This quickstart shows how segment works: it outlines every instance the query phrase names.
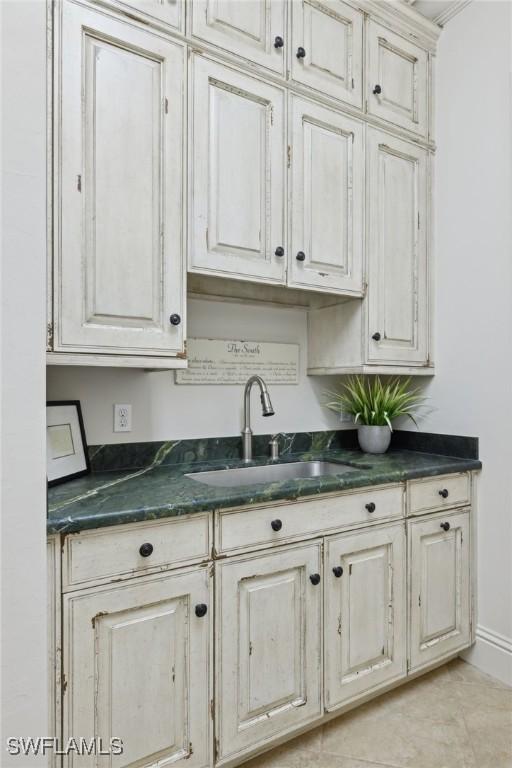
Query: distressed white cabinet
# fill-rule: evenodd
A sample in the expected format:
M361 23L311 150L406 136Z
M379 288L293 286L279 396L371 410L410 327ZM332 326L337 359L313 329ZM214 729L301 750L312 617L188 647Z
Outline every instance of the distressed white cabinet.
M293 80L310 87L321 93L361 108L363 73L363 13L355 8L339 0L295 0L290 3L292 16L292 36L291 75Z
M368 53L367 76L367 108L369 113L401 127L425 136L428 128L428 63L427 52L412 42L371 20L367 28L367 49Z
M204 568L149 577L64 595L63 614L65 691L63 713L63 735L65 743L69 737L101 738L104 749L108 749L112 738L122 738L123 753L111 756L111 768L126 768L130 766L165 767L183 760L187 768L202 768L211 764L210 735L210 569ZM71 753L66 759L67 768L96 767L96 757Z
M141 15L150 22L165 27L169 26L174 30L184 32L185 10L185 0L106 0L106 4L111 4L130 15Z
M321 543L311 543L266 554L256 553L237 559L216 562L216 629L218 642L216 656L217 738L219 759L237 757L320 716L322 712L321 689L322 638L321 621L322 591L321 574Z
M285 213L285 95L282 89L200 56L194 56L192 63L192 110L190 118L191 175L190 196L191 236L189 266L191 270L215 275L269 283L284 283L286 258Z
M287 33L287 3L282 0L194 0L189 5L191 20L191 28L192 36L203 40L239 57L252 61L276 73L283 75L286 67Z
M367 134L367 224L368 238L367 359L369 363L404 364L425 365L427 361L429 333L427 248L428 208L428 154L421 147L370 127Z
M184 47L163 36L99 11L66 2L62 3L62 22L60 50L58 130L60 151L57 155L56 228L53 281L53 351L168 357L184 356L184 267L182 213Z
M401 523L328 538L326 542L325 599L325 676L324 685L326 709L331 710L369 691L406 675L406 567L405 526Z
M292 96L290 114L292 132L291 175L291 236L289 285L323 291L362 294L364 215L364 180L361 171L364 165L364 141L363 124L340 113L296 96Z
M410 666L413 671L467 646L470 642L470 517L469 509L431 516L409 522L410 602Z

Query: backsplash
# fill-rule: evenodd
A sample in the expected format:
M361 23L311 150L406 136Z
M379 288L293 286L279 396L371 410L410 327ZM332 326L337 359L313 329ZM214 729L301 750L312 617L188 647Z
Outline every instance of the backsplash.
M240 435L229 437L207 438L97 445L88 447L92 471L131 470L157 464L161 466L204 461L241 458L242 441ZM461 458L478 459L478 438L396 430L392 437L391 449L417 451ZM358 450L357 429L286 433L278 433L280 456L310 451L343 449ZM272 434L253 435L253 458L267 456L269 452L268 444Z

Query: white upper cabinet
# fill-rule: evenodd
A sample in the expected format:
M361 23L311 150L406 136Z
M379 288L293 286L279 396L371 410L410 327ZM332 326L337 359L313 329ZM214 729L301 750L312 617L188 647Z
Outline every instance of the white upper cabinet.
M426 149L369 127L367 137L367 207L368 247L368 298L367 303L368 363L426 364L428 357L428 331L427 208L428 178Z
M208 568L135 580L118 585L71 593L65 596L63 605L64 671L68 685L64 697L63 735L65 744L70 737L101 738L105 749L109 747L111 738L123 739L123 753L105 758L105 764L113 768L163 768L177 764L193 768L204 768L210 765L210 620L211 612ZM65 768L90 768L101 765L101 758L71 753L65 759Z
M216 655L217 735L219 747L218 759L239 758L244 753L321 715L321 654L322 642L321 614L322 596L321 571L321 544L315 542L292 548L282 549L264 555L257 553L234 560L219 561L216 565L216 630L218 638Z
M178 31L184 32L185 10L185 0L118 0L114 0L117 6L129 13L141 13L155 23L167 25Z
M339 536L327 539L325 586L325 687L326 709L333 709L371 690L406 675L406 583L405 532L403 523Z
M286 13L287 3L283 0L193 0L189 5L191 17L192 35L238 56L254 62L281 75L285 74L287 45L286 32Z
M56 245L54 263L54 285L55 351L172 356L183 353L184 333L184 268L182 228L183 99L184 47L128 23L71 3L64 3L61 47L60 162L56 195Z
M415 669L448 655L469 644L470 637L470 514L467 510L420 520L409 523L410 592L411 598L410 623L410 667Z
M367 31L367 48L368 54L367 77L367 108L369 113L401 127L425 136L428 128L428 64L426 51L375 22L369 21Z
M364 198L364 137L363 124L335 111L292 95L290 115L292 135L291 186L291 236L289 285L336 293L360 293L362 288Z
M362 106L363 48L363 13L339 0L294 0L291 4L292 27L291 78L296 81L312 88L319 92L358 107Z
M286 270L285 207L285 99L284 90L202 57L194 56L192 63L192 106L190 132L190 163L191 173L189 213L191 237L189 267L193 271L262 282L284 283Z

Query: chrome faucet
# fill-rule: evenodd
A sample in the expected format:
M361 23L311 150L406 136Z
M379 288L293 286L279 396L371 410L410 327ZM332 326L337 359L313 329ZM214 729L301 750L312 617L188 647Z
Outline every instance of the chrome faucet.
M252 459L252 431L250 425L250 397L252 385L258 383L260 390L260 396L263 416L273 416L274 412L266 384L260 376L254 375L249 378L245 386L244 395L244 426L242 431L243 451L243 462L250 462Z

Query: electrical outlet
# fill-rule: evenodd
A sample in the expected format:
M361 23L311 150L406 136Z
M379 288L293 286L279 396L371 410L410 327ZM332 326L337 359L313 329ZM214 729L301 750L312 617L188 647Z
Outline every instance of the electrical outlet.
M130 432L132 429L132 408L131 404L114 404L114 432Z

